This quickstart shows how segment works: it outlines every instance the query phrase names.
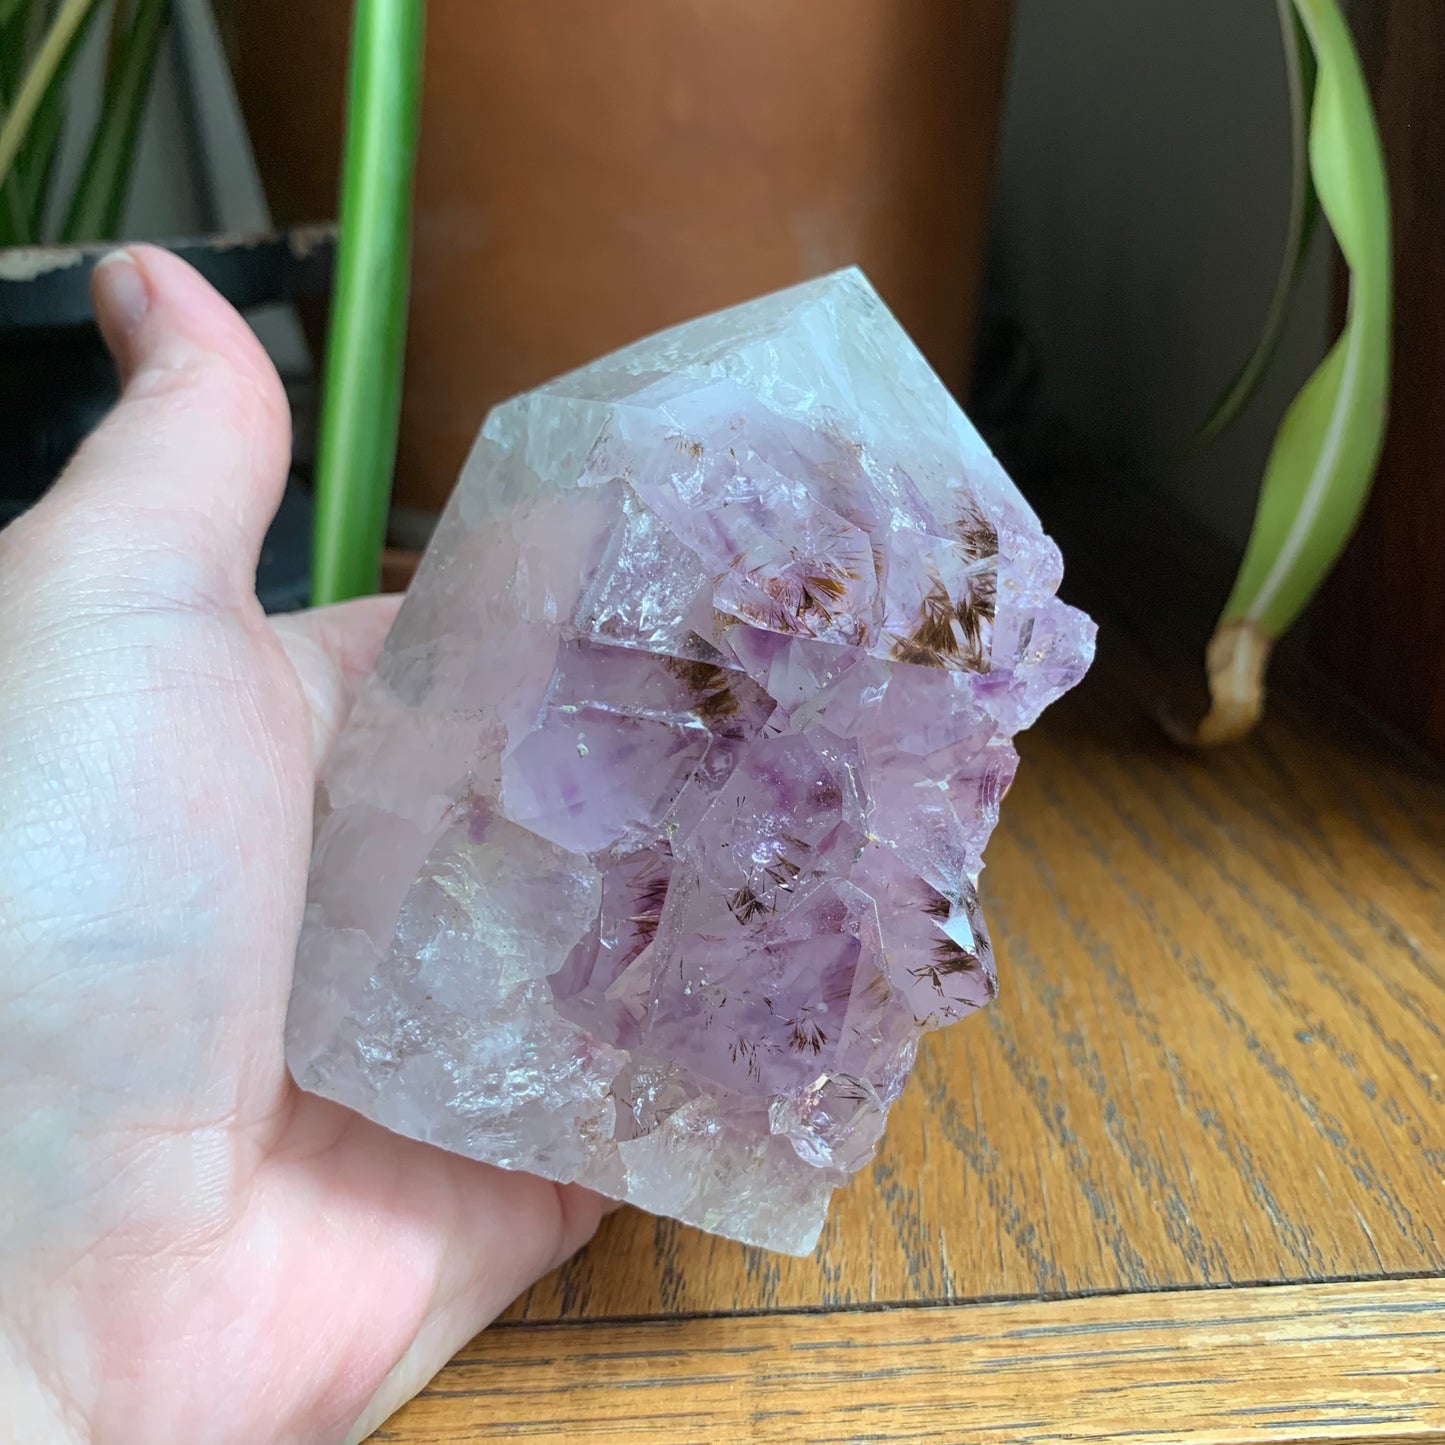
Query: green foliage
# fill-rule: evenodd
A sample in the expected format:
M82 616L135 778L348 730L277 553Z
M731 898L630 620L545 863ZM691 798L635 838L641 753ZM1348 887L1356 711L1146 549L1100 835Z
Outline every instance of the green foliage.
M1211 713L1200 727L1201 742L1229 741L1246 733L1260 713L1269 647L1309 602L1350 536L1366 498L1383 442L1390 377L1392 314L1392 267L1389 202L1384 162L1368 89L1338 0L1292 0L1318 68L1307 142L1314 190L1349 269L1349 302L1344 331L1287 412L1268 460L1258 508L1239 576L1222 614L1210 652Z
M341 203L341 232L324 382L316 480L315 597L322 602L373 590L377 584L398 428L410 251L411 191L419 108L423 0L356 0ZM170 0L0 0L0 246L113 239L119 230L151 76L171 9ZM55 194L55 165L77 53L97 15L109 11L109 31L99 117L85 147L83 164L71 195Z
M1320 66L1310 136L1310 163L1319 200L1350 271L1349 306L1343 333L1287 413L1267 467L1256 522L1240 577L1224 613L1226 619L1246 617L1272 637L1287 627L1309 599L1348 538L1365 499L1382 444L1389 382L1392 298L1390 223L1385 169L1367 88L1344 20L1335 0L1295 0Z
M109 51L102 110L60 237L66 242L85 242L112 238L118 234L142 115L169 9L169 0L135 0L128 24L121 25L122 7L116 6Z
M106 7L98 0L0 0L0 244L36 244L53 238L72 242L113 239L121 220L139 128L160 41L170 14L170 0L112 0L107 66L99 117L86 149L86 159L73 195L63 204L54 194L55 165L74 59L95 15ZM59 210L63 218L55 236L47 230L47 222Z

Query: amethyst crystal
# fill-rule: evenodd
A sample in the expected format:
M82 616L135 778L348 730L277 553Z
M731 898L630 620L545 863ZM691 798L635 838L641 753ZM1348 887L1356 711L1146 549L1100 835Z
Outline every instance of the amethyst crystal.
M870 1159L924 1033L991 1000L996 972L974 885L1017 758L1009 739L1083 675L1093 651L1093 624L1056 599L1060 553L862 274L851 270L673 329L499 407L489 416L418 577L326 771L289 1027L289 1058L298 1081L398 1131L483 1160L592 1188L741 1240L799 1254L813 1248L832 1190Z

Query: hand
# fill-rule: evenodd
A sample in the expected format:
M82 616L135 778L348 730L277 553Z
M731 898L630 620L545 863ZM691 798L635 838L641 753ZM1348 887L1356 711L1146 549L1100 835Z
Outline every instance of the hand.
M348 1111L294 1089L282 1059L282 1030L304 893L315 773L394 614L393 600L374 598L267 623L253 593L254 563L288 471L289 429L283 390L242 320L181 261L140 246L101 263L94 285L97 314L122 376L123 398L45 499L0 535L0 1417L23 1441L315 1443L364 1437L513 1297L592 1235L602 1206L595 1196L466 1160L391 1135Z

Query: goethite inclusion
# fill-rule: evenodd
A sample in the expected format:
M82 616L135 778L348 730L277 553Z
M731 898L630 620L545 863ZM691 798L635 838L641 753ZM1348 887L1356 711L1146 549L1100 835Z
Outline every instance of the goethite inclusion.
M400 1132L495 1164L573 1182L747 1242L800 1254L814 1247L832 1190L870 1159L924 1033L987 1003L996 993L994 961L974 890L985 844L1018 761L1009 739L1086 671L1094 626L1054 597L1062 567L1056 547L866 279L854 269L696 321L592 364L492 411L376 668L327 767L288 1032L297 1081Z

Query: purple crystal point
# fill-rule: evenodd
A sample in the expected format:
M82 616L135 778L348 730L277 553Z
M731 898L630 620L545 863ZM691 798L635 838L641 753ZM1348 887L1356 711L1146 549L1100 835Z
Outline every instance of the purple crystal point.
M860 272L848 271L679 327L497 408L489 417L411 592L326 771L288 1031L288 1057L299 1082L398 1131L483 1160L573 1182L744 1241L800 1254L813 1248L833 1189L869 1161L923 1032L961 1017L995 996L995 964L975 891L985 846L1018 761L1010 739L1083 675L1093 654L1093 623L1056 599L1061 559L1025 503Z

